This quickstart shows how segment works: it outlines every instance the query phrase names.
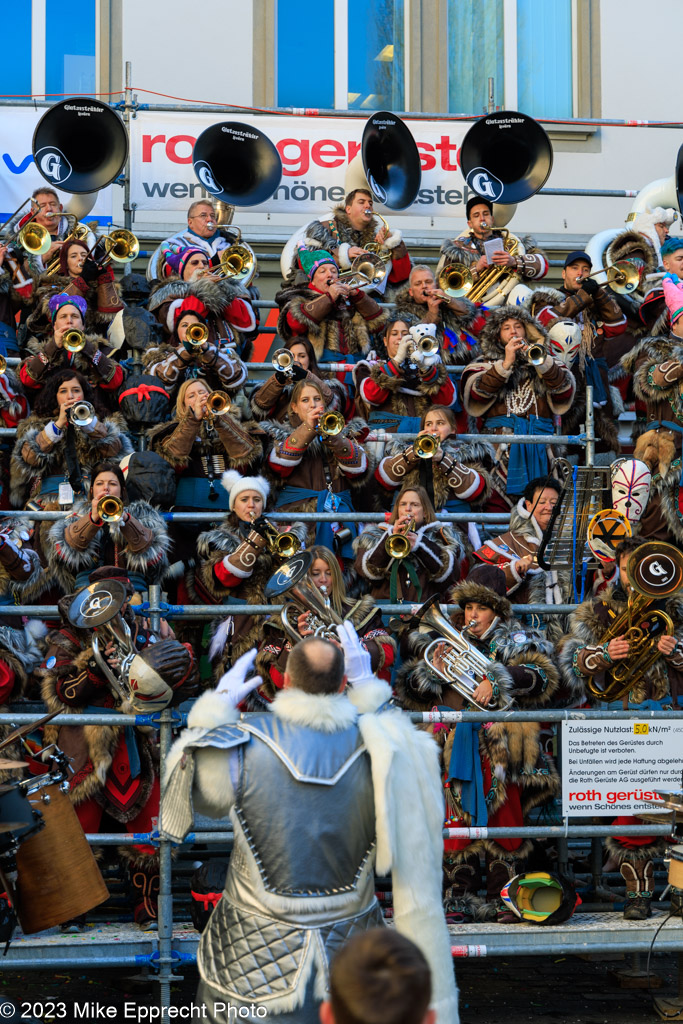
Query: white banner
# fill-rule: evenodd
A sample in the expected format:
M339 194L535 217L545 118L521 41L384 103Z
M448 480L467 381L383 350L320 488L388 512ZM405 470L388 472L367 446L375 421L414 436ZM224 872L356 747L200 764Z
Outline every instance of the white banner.
M603 816L634 815L641 811L653 812L657 810L649 800L656 799L655 790L661 786L679 788L683 766L683 720L642 722L606 720L562 722L562 816Z
M316 118L263 115L238 119L256 126L270 138L277 148L283 163L282 182L272 198L258 207L258 212L299 213L316 213L343 200L345 172L348 164L359 151L365 121L345 118L324 117ZM185 211L192 200L201 198L207 194L197 180L192 167L192 150L196 139L207 127L222 120L237 120L236 115L200 114L193 113L140 111L131 124L131 192L139 210L170 210ZM420 191L412 208L402 212L423 216L453 215L462 216L469 192L458 167L459 148L470 125L407 120L420 151L423 171Z
M2 111L0 133L0 153L2 161L0 168L0 223L7 219L21 203L39 186L51 187L36 168L32 154L32 140L35 127L47 108L13 108L5 107ZM95 206L85 220L96 219L109 223L112 218L112 185L99 192ZM63 203L66 207L72 196L57 189Z

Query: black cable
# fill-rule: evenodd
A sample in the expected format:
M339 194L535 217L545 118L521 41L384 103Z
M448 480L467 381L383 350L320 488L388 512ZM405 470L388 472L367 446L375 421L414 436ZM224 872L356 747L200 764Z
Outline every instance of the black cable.
M648 952L646 972L647 970L648 993L650 997L653 1008L663 1019L681 1019L681 1010L671 1014L664 1012L653 993L651 987L651 978L650 963L655 941L662 928L673 915L671 910L660 924L654 934Z

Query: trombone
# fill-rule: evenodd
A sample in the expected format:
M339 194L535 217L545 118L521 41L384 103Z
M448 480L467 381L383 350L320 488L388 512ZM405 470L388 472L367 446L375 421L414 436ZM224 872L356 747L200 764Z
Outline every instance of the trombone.
M241 241L241 229L235 227L239 234L235 242L220 252L218 266L209 272L215 277L230 279L246 288L252 281L256 273L258 265L256 257L251 247Z
M135 260L139 253L140 247L137 237L127 229L117 228L97 239L87 255L94 259L100 267L105 267L109 261L119 264L126 264ZM94 254L99 246L104 248L104 256L100 259L96 258Z
M637 289L640 282L640 271L633 261L624 259L616 262L610 266L597 271L588 277L594 278L602 274L607 274L606 284L616 293L624 295L629 294Z
M105 495L99 499L96 508L97 516L104 522L108 524L117 523L122 519L124 512L124 507L123 502L119 497L112 495Z
M382 283L387 273L385 262L377 253L365 253L356 257L352 263L350 269L339 275L338 281L352 288L363 288L369 285L377 286Z
M400 529L401 532L395 533L390 533L385 540L385 550L393 559L402 559L408 556L411 550L411 546L407 534L414 531L416 524L415 519L412 519Z

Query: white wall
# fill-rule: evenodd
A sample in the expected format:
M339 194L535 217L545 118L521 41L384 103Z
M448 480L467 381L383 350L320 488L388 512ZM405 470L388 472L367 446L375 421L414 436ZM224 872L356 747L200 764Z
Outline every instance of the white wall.
M189 0L123 0L123 62L131 61L134 84L174 96L205 101L249 106L252 102L253 57L252 39L253 27L252 0L204 0L194 3ZM173 102L159 97L146 96L141 91L139 101Z

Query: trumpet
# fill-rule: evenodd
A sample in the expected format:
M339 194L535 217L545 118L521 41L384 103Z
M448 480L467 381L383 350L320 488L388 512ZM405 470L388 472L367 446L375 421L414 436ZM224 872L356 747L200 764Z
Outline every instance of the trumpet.
M68 414L70 422L76 427L81 428L90 426L96 420L96 413L93 405L86 401L81 401L76 403L69 409Z
M343 415L334 411L327 411L321 417L318 423L317 430L319 435L324 439L330 437L338 436L343 430L346 424Z
M294 357L288 349L284 348L278 348L273 354L271 361L274 370L291 376L293 371Z
M219 391L214 391L209 394L204 413L204 419L219 417L229 412L231 408L231 402L229 397L225 392Z
M418 351L425 355L435 355L439 350L439 343L437 338L426 336L415 342L411 339L409 352Z
M195 348L199 348L208 340L209 332L208 327L202 323L193 323L186 329L185 343L190 346Z
M301 544L295 534L289 531L279 532L275 526L264 517L261 517L262 523L260 524L265 533L265 537L270 553L280 558L288 559L298 552ZM252 515L251 522L254 523L258 517Z
M121 522L124 512L124 507L123 502L119 497L112 495L105 495L99 499L96 508L98 517L104 522L109 524Z
M62 339L63 348L67 351L73 353L77 353L83 350L86 344L85 334L81 331L77 329L70 329L63 334Z
M421 433L415 439L413 443L413 450L416 456L423 459L432 459L441 445L441 439L437 436L427 433Z
M416 520L412 519L401 528L401 532L397 533L390 533L385 540L385 549L390 556L395 559L402 559L408 556L411 550L411 546L407 534L414 531L416 524Z
M544 363L548 353L546 347L541 343L532 343L525 346L523 350L522 350L530 365L535 366L540 366Z

